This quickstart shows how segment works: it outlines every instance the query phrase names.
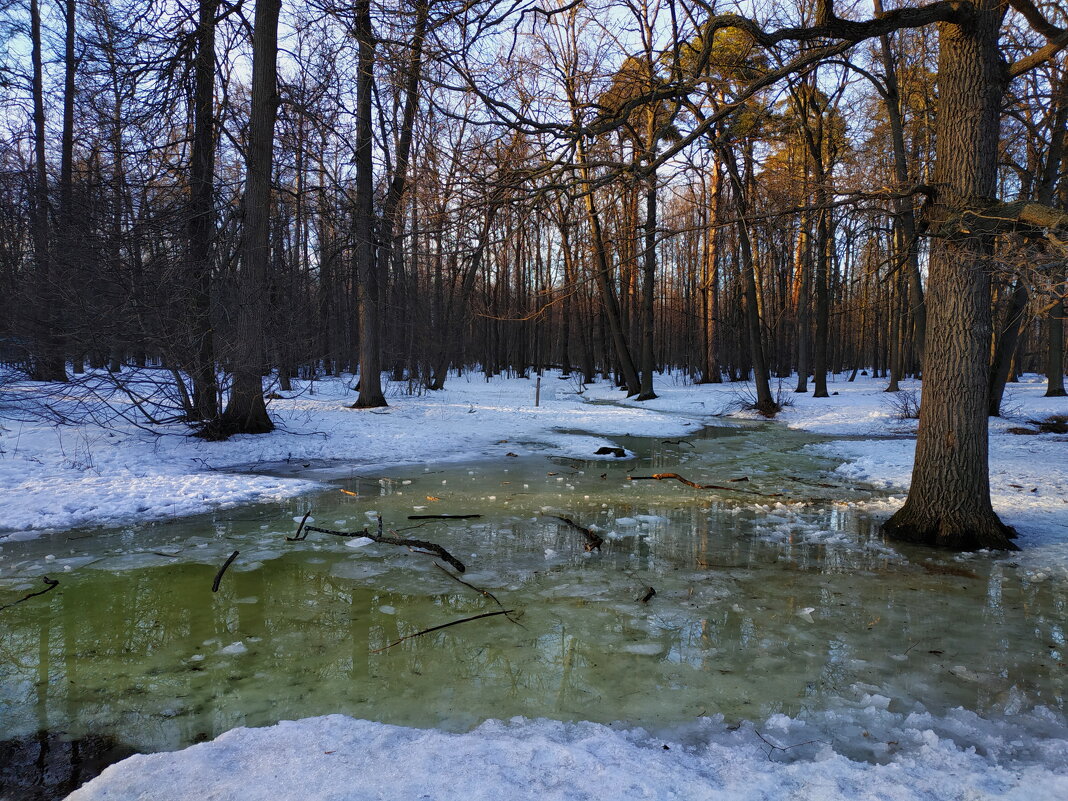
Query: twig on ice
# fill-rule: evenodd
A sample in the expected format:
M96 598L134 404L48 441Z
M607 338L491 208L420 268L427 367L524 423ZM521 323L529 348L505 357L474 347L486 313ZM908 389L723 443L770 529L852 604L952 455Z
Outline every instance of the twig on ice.
M239 554L239 551L235 550L227 559L219 569L215 576L212 587L212 593L217 592L219 588L221 580L225 572Z
M591 553L594 549L600 551L604 539L590 529L580 525L569 518L557 515L544 515L559 520L571 526L583 534L585 541L584 550Z
M503 615L508 615L516 610L506 610L497 611L481 614L457 620L422 630L418 632L401 638L379 649L372 650L371 653L380 653L393 647L407 640L411 639L436 631L456 625L488 617Z
M47 576L42 576L42 581L47 585L45 589L35 592L30 593L18 600L0 607L0 611L8 609L31 598L43 595L55 588L59 584L59 580L54 580Z
M483 596L492 599L502 610L505 606L497 599L495 595L464 580L455 575L439 564L435 562L435 566L451 578L461 584L473 590ZM522 627L522 623L508 615L508 619L512 622Z

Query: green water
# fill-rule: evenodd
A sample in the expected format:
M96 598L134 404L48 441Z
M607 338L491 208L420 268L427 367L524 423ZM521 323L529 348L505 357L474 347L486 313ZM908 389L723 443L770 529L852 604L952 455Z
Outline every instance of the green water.
M335 712L387 722L464 730L485 719L519 715L670 726L720 712L730 720L806 714L858 689L892 697L903 710L918 701L934 712L960 706L987 714L1011 714L1042 705L1064 712L1064 585L1026 582L1008 559L974 558L962 563L928 552L906 551L885 545L872 522L850 505L875 495L832 474L836 463L802 449L817 438L768 426L714 429L684 442L626 439L639 459L596 462L535 456L351 475L318 495L166 524L112 531L66 532L0 548L0 605L41 587L44 573L60 580L58 588L0 613L0 740L53 731L67 738L104 735L143 751L178 748L236 727ZM310 508L316 526L354 531L382 516L385 528L438 543L467 565L464 580L495 595L515 615L485 618L386 646L420 630L501 608L493 600L450 578L428 556L380 543L354 547L347 539L315 533L299 543L285 540ZM584 553L582 535L549 514L563 515L610 536L600 553ZM732 490L696 490L674 481L627 481L659 470ZM477 520L413 522L408 514L479 513ZM241 552L213 594L211 584L222 562L234 550Z

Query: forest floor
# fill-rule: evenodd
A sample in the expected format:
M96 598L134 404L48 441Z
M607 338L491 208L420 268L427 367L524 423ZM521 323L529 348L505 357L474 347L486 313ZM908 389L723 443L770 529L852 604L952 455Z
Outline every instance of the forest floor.
M936 801L998 799L1041 801L1068 798L1068 725L1059 712L1042 708L993 720L959 708L941 716L901 707L874 688L861 685L846 706L730 726L718 717L701 717L669 736L621 726L525 719L489 720L466 734L409 728L333 715L227 732L214 740L171 753L138 755L119 763L69 797L76 801L103 799L353 799L662 799L879 799ZM112 416L85 400L86 388L46 387L10 380L0 383L0 496L5 501L0 546L53 529L123 525L290 497L321 488L320 481L295 476L305 469L325 479L332 469L427 464L532 452L592 459L596 450L626 435L684 438L719 416L760 419L745 408L747 387L737 384L695 386L668 376L658 381L656 401L632 403L607 382L585 387L551 373L542 378L538 406L534 379L486 378L473 374L451 378L445 391L413 396L390 392L388 409L352 411L351 378L302 383L269 405L279 431L214 443L192 438L180 423L143 428ZM1068 399L1046 399L1041 377L1026 376L1008 389L1005 417L991 421L991 483L995 508L1020 534L1018 560L1033 581L1068 584L1068 433L1020 433L1055 415L1068 415ZM918 384L905 381L903 394L887 395L882 378L834 376L829 399L793 394L784 380L781 397L789 402L775 424L829 436L826 442L804 446L843 460L839 473L885 490L877 499L858 503L877 518L889 515L902 501L909 482L916 422L901 411L916 400ZM888 743L886 759L875 763L850 759L831 742L861 738ZM789 750L802 743L814 755Z

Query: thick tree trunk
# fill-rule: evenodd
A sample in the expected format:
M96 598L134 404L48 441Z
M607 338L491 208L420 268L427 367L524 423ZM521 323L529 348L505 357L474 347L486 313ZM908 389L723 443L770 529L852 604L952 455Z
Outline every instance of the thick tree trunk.
M270 179L272 175L274 127L277 114L277 35L280 0L257 0L253 36L253 61L251 109L246 161L246 173L239 295L237 311L233 379L229 400L217 431L207 432L223 436L240 433L254 434L270 432L275 427L267 413L263 396L262 375L264 364L264 324L270 244L269 230L270 212Z
M359 314L360 330L360 369L359 396L352 408L374 408L386 406L381 384L380 325L381 261L377 259L374 237L374 191L373 170L372 103L374 75L375 41L371 23L369 0L360 0L356 4L355 34L359 47L357 84L356 193L353 229L356 267L360 282Z
M188 370L193 386L191 414L195 420L210 421L217 417L219 389L215 363L214 334L211 311L212 291L212 258L214 235L214 172L215 150L214 112L215 48L215 16L219 0L200 0L193 102L194 118L190 165L190 209L187 230L189 253L189 330L190 364Z
M911 488L905 504L883 527L891 538L961 550L986 548L1013 549L1013 531L999 520L992 508L989 494L987 404L990 336L990 278L993 244L990 237L956 230L932 242L927 299L928 331L924 364L924 387ZM931 212L933 222L951 219L965 209L981 207L995 199L1001 101L1008 77L997 46L1002 10L997 0L976 1L974 19L966 24L939 23L940 42L938 70L939 105L934 183L940 190Z

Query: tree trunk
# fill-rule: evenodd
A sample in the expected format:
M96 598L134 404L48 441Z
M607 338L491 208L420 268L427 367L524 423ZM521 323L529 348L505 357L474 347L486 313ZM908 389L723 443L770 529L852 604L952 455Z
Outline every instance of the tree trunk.
M1064 321L1066 313L1064 299L1058 297L1050 310L1047 319L1047 363L1046 367L1047 383L1046 397L1065 397L1066 393L1064 381ZM1065 284L1064 265L1061 266L1062 288Z
M656 187L656 174L654 170L648 177L645 189L646 209L644 225L644 250L642 264L641 351L641 368L640 391L636 399L640 402L657 398L653 387L654 359L654 311L655 289L657 208Z
M37 381L67 381L65 362L58 334L58 296L50 240L48 182L46 162L46 136L43 84L43 67L40 10L38 0L30 0L34 152L34 186L31 223L34 254L34 296L31 300L30 314L32 322L30 378Z
M1025 322L1025 313L1028 301L1028 290L1024 281L1018 278L1015 283L1012 294L1006 308L995 345L989 380L988 416L1000 416L1005 387L1009 379L1014 353L1019 342L1021 330Z
M580 140L577 149L583 186L593 252L593 269L595 281L600 293L604 314L607 321L618 364L622 373L628 396L638 394L641 385L625 335L618 300L616 296L599 213L596 207L584 144Z
M930 256L927 308L929 326L924 365L924 387L911 488L905 504L884 526L884 532L895 539L961 550L986 548L1013 549L1013 530L1002 523L992 509L989 492L987 404L990 336L990 277L993 248L992 237L958 231L934 240ZM936 223L995 200L1001 102L1008 78L997 46L1002 13L998 0L978 0L974 19L965 24L939 23L940 42L938 64L939 102L934 183L940 190L930 214Z
M251 114L247 147L240 285L236 322L233 379L228 405L220 420L218 434L223 437L239 433L253 434L270 432L275 427L267 413L263 396L262 377L264 362L264 324L270 244L269 230L270 212L270 181L272 173L274 129L278 104L277 87L277 35L280 0L257 0L254 20Z
M770 416L778 412L780 408L771 395L768 371L761 338L761 325L755 267L747 219L748 207L744 187L733 152L728 148L722 148L721 157L732 180L734 203L739 221L737 227L739 244L740 264L744 290L745 321L754 379L756 408L760 413Z
M356 267L361 289L359 302L360 346L359 395L352 408L374 408L386 406L381 384L380 347L380 317L381 263L376 257L374 237L374 207L372 105L374 74L375 42L371 21L369 0L360 0L356 3L355 34L359 48L357 85L356 190L353 229Z
M798 240L796 245L795 262L797 292L795 294L795 306L797 313L797 383L794 393L808 393L809 355L809 297L811 293L811 273L809 261L808 213L802 212L799 222Z
M712 185L707 197L704 248L702 259L701 293L703 332L703 367L701 383L722 383L719 355L719 319L718 229L721 195L721 175L718 161L714 161L710 178Z
M210 421L218 415L219 390L215 362L214 339L211 311L212 285L212 258L214 235L214 172L215 150L214 112L215 48L215 16L219 0L200 0L193 102L194 118L190 165L190 208L187 229L189 253L190 300L189 317L190 376L193 386L191 415L195 420Z

